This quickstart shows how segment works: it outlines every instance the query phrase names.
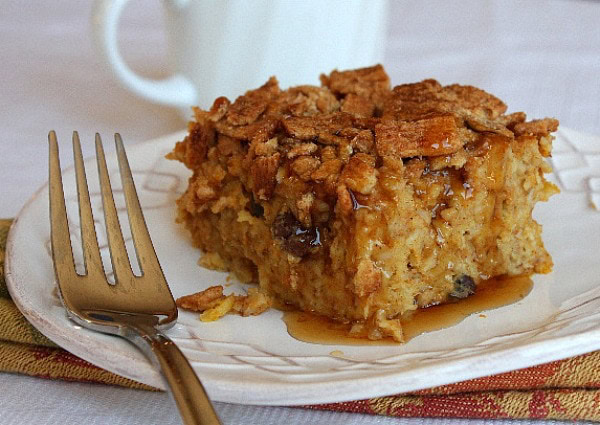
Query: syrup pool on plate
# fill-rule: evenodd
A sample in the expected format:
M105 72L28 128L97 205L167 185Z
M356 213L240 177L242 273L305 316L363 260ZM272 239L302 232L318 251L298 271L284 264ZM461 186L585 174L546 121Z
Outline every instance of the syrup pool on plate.
M473 295L458 301L416 310L409 318L401 320L406 342L421 334L446 328L457 324L470 315L505 306L516 302L522 299L532 290L533 282L529 276L517 276L515 277L500 277L491 279L481 283ZM364 338L349 337L348 332L351 325L332 321L322 316L306 312L296 311L285 311L283 319L287 326L288 333L293 337L301 341L322 344L353 345L390 345L399 343L389 338L378 340L371 340ZM486 317L483 313L479 315L482 319Z

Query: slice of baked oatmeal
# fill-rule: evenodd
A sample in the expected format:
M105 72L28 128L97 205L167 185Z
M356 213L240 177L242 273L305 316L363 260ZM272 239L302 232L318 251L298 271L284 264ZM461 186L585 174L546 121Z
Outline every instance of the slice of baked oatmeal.
M551 154L552 134L558 127L557 119L527 121L524 112L507 114L504 102L476 87L455 85L441 86L435 79L392 87L382 65L373 67L321 75L322 87L300 86L281 91L275 78L233 101L219 97L209 111L195 109L195 120L189 124L189 134L168 157L181 161L193 172L186 193L178 200L179 220L189 229L194 243L208 254L205 264L228 268L242 281L259 283L261 293L283 303L341 321L355 322L367 329L369 338L391 337L403 341L400 318L413 310L472 295L479 283L494 276L551 272L552 262L542 243L541 226L532 219L534 203L546 200L559 190L542 176L552 170L543 159Z

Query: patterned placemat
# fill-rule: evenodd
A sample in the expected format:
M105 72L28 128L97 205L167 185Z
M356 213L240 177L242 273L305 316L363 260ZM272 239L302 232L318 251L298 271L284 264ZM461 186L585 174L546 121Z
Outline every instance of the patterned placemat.
M502 374L457 383L416 392L348 402L303 406L307 408L406 417L487 418L526 418L600 421L600 351L584 355ZM0 371L25 374L42 378L115 385L157 391L151 387L108 372L85 361L58 347L40 333L23 317L10 298L3 275L5 246L11 220L0 220Z

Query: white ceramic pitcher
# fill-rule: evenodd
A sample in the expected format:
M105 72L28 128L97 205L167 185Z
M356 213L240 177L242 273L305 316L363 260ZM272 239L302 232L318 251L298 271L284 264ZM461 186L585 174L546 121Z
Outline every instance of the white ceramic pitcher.
M301 84L318 84L318 76L334 69L347 69L372 65L383 60L386 25L387 0L163 0L169 49L175 73L165 80L152 80L139 76L128 67L118 48L117 37L119 18L128 0L97 0L93 15L94 35L101 52L117 80L134 93L150 101L179 108L186 118L191 114L190 107L194 105L209 107L217 96L226 96L233 99L247 90L262 85L272 74L277 77L282 87Z

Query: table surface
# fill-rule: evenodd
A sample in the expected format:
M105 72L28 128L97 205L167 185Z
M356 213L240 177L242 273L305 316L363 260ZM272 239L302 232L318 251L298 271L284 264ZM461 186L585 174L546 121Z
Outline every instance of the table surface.
M600 2L568 0L429 0L417 2L391 1L384 65L395 84L433 77L445 84L456 82L478 86L498 96L508 104L510 111L526 111L531 118L550 116L558 118L563 126L600 135ZM0 181L2 185L0 217L13 217L37 188L47 180L47 132L53 128L62 140L70 139L71 130L78 129L84 144L84 156L91 156L93 135L98 131L107 138L118 130L128 145L184 129L185 122L175 110L150 104L137 98L116 84L94 49L90 34L91 3L74 0L51 2L33 0L28 2L4 2L0 16L0 103L0 139L3 147L0 159ZM106 424L180 423L176 410L167 395L91 384L59 382L8 374L0 374L2 424ZM125 56L132 67L148 77L167 76L166 49L160 3L137 1L128 6L122 19L120 41ZM399 419L333 412L319 412L293 408L244 406L217 403L217 409L226 424L313 423L344 424L432 423L447 424L481 422L464 420ZM63 152L61 159L65 167L72 163L69 152ZM495 419L491 424L510 423Z

